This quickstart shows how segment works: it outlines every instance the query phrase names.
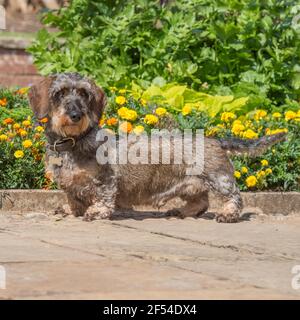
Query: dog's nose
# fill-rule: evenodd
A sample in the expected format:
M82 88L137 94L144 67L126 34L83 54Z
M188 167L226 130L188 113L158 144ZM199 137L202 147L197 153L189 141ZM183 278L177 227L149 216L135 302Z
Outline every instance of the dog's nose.
M79 113L74 111L70 113L70 117L73 122L78 122L80 121L82 116L81 113Z

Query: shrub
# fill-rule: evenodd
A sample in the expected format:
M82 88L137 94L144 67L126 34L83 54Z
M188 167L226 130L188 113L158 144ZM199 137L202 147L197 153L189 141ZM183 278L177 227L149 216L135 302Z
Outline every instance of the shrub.
M295 99L299 98L300 88L300 51L299 32L293 28L292 21L297 12L299 1L295 0L230 0L226 1L212 0L180 0L170 1L168 5L161 6L157 0L110 1L84 0L73 0L70 6L55 12L47 12L42 20L44 24L58 29L58 32L49 33L45 29L39 32L37 39L30 49L35 59L36 64L43 74L65 71L78 71L95 77L99 84L106 87L113 85L127 86L133 80L146 87L152 82L162 81L184 83L194 88L217 93L249 95L251 93L256 96L256 106L267 97L277 104L283 103L286 98Z
M45 145L45 138L43 133L44 129L41 124L34 124L31 117L32 113L28 107L28 103L26 95L27 89L23 88L16 91L0 90L0 182L0 189L15 189L19 188L24 189L52 188L52 183L45 177L43 161Z

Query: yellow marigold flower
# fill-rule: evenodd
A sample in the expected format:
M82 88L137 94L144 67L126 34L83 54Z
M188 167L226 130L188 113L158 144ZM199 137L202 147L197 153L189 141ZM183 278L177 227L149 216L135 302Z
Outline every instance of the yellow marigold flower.
M254 187L257 183L257 179L256 177L252 175L252 176L247 177L246 182L247 187Z
M41 126L37 126L35 129L35 131L40 132L44 132L44 128Z
M4 134L1 134L0 137L0 141L7 141L8 140L8 136Z
M137 112L135 110L129 109L125 107L121 107L118 111L118 115L123 119L133 121L135 121L137 117Z
M218 127L213 127L206 131L206 136L215 136L221 129L221 128L217 126Z
M18 134L22 137L28 136L27 135L27 131L23 129L19 129Z
M251 129L247 129L243 134L242 136L244 137L242 138L253 139L258 137L258 134Z
M8 125L14 123L14 120L11 118L7 118L3 120L3 124L6 125Z
M155 111L155 113L159 116L164 116L167 112L167 110L166 109L162 107L158 107Z
M46 116L45 118L43 118L40 120L38 121L42 123L47 123L48 122L48 118Z
M126 121L124 122L122 122L119 127L119 129L120 131L125 133L129 133L131 132L133 128L131 123Z
M99 124L98 124L101 128L105 123L106 118L104 114L99 121Z
M267 168L265 172L267 173L265 174L271 174L272 173L272 169L271 168Z
M31 124L32 123L28 120L24 120L22 123L23 126L25 127L29 127Z
M17 90L17 94L26 94L27 93L29 88L27 87L23 87L25 88L19 88L21 89Z
M282 115L278 112L276 112L272 114L272 116L273 118L278 119L282 117Z
M236 115L234 113L230 112L223 112L221 115L221 121L226 122L228 122L232 120L236 119Z
M141 106L146 106L147 102L145 99L141 98L140 101L140 103L143 105Z
M107 119L107 122L106 120L107 125L113 126L117 124L118 123L118 119L117 119L114 117Z
M243 166L241 169L241 172L244 174L248 173L248 168Z
M263 170L261 170L257 172L257 178L260 179L260 178L265 176L266 174L267 173Z
M266 160L265 159L261 160L262 167L263 166L268 166L269 164L270 163Z
M287 121L295 119L297 116L297 114L293 111L287 111L285 114L285 120Z
M30 148L32 145L32 141L30 140L25 140L22 144L24 148Z
M149 125L153 125L157 123L158 122L158 118L154 115L150 114L147 114L144 119L144 122Z
M234 123L236 124L233 124L231 131L233 134L238 135L243 131L245 130L245 126L239 123Z
M17 135L15 133L11 132L10 132L7 134L9 138L13 138Z
M254 115L254 119L257 121L258 121L263 118L266 117L267 113L265 110L257 110Z
M126 98L123 96L118 96L115 98L115 102L120 105L124 105L126 102Z
M141 125L137 125L133 130L134 133L138 135L144 132L144 127Z
M235 171L234 174L235 178L240 179L241 177L241 173L239 171Z
M0 106L5 107L7 104L7 99L5 98L1 99L0 100Z
M20 159L18 158L23 158L24 156L24 152L20 150L17 150L17 152L16 150L14 154L15 158Z
M15 123L13 126L14 129L16 130L20 129L21 126L19 125L21 124Z
M111 92L113 92L117 91L117 88L114 86L109 88Z
M234 120L232 124L232 125L241 124L242 124L242 121L239 119L235 120Z
M285 133L289 132L288 131L288 130L287 128L279 129L272 130L268 128L266 130L266 135L271 135L284 132Z
M191 113L192 111L192 110L191 106L187 105L185 105L182 109L181 113L185 116Z
M125 94L127 90L125 89L120 89L119 92L121 94Z

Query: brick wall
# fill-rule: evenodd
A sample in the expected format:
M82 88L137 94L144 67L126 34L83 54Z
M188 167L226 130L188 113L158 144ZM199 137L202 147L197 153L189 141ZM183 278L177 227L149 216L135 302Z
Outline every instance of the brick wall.
M19 86L22 87L27 86L36 82L41 78L33 64L31 55L26 52L25 49L28 46L29 42L24 40L6 39L0 39L0 86L3 87Z

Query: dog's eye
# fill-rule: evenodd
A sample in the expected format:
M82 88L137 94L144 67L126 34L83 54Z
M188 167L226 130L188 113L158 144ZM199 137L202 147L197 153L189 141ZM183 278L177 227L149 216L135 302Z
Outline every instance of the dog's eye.
M55 97L58 99L60 99L64 97L68 92L68 90L69 89L65 88L63 89L62 89L59 91L55 93Z
M89 95L85 89L79 89L78 92L79 90L79 95L86 99L90 98L89 97Z

